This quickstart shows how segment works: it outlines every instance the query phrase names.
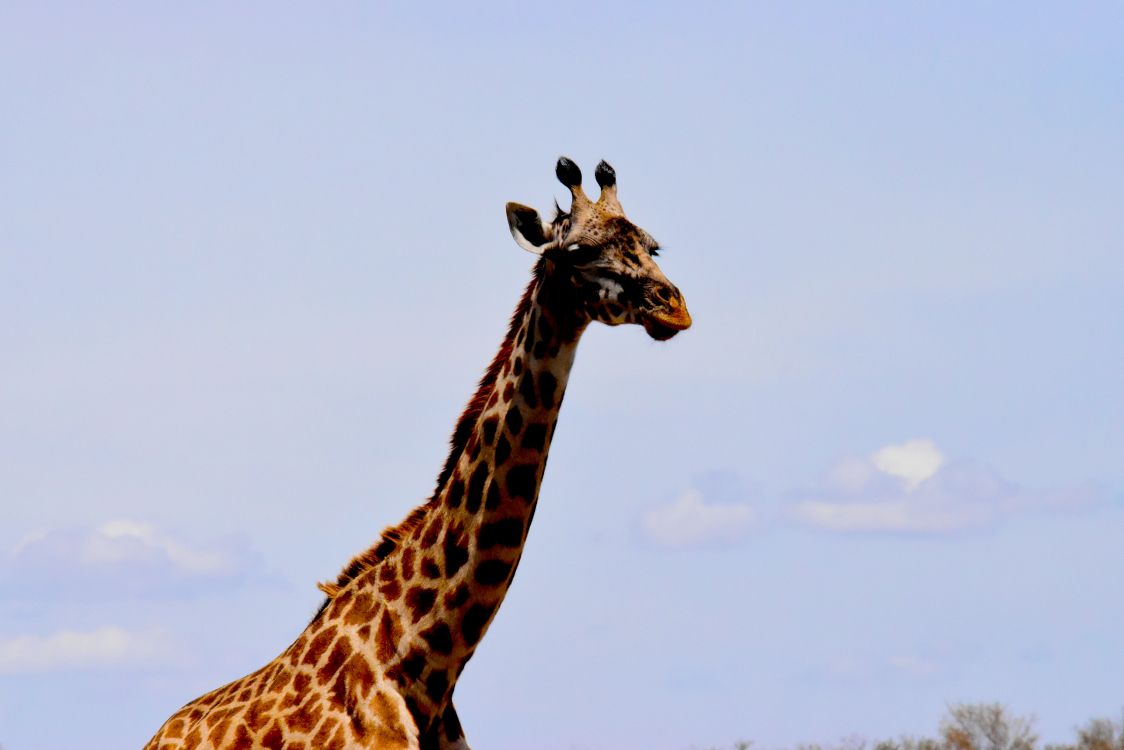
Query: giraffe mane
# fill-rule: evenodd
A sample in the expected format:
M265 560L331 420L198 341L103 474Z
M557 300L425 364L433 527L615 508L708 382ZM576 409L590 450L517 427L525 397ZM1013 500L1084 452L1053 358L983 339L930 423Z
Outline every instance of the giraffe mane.
M397 548L399 542L421 524L434 500L432 499L426 503L416 508L398 525L387 527L371 547L353 557L340 573L334 583L318 582L316 587L326 594L326 598L313 620L317 619L336 596L353 580L385 558Z
M527 287L511 318L506 336L494 358L479 382L477 389L459 418L450 441L450 452L438 477L432 498L437 498L450 478L460 456L464 451L469 437L493 390L503 364L509 359L514 347L519 325L531 304L534 291L544 272L545 261L541 259L536 264L533 278Z
M431 508L435 506L458 461L466 446L468 439L494 388L504 362L508 360L514 348L519 326L531 304L534 291L544 272L544 261L540 259L535 268L533 277L512 315L506 336L497 353L479 382L477 389L459 418L450 441L450 452L440 473L433 493L426 503L416 508L399 524L387 527L372 546L353 557L340 573L335 582L318 582L317 586L326 596L312 620L316 621L346 586L364 572L374 567L394 551L402 539L406 537L422 523Z

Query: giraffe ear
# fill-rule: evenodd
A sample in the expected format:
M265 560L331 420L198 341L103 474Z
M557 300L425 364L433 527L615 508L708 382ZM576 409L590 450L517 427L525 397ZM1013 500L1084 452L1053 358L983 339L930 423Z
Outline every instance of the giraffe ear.
M534 209L518 203L510 202L506 206L506 213L510 230L517 244L523 249L535 254L541 254L550 240L554 229L549 225L544 225L538 212Z

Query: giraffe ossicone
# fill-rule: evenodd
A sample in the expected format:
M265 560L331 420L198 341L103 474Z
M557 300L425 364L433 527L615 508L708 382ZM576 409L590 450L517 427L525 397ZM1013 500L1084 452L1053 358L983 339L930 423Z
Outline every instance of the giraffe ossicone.
M535 509L546 461L578 341L590 322L641 324L652 338L665 341L692 324L683 297L655 263L659 244L625 216L616 195L616 172L603 161L595 172L602 194L593 202L582 192L580 168L565 156L557 162L556 175L572 192L571 208L546 223L534 209L510 202L505 212L516 243L540 256L500 347L455 427L449 454L431 497L345 567L335 582L320 585L327 599L297 640L263 668L193 700L167 720L145 750L349 749L464 749L468 747L452 698L456 681L487 630L512 581Z

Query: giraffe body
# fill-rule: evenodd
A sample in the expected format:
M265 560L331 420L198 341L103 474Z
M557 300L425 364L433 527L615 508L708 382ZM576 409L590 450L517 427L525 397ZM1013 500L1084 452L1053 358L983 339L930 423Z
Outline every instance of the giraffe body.
M576 164L561 158L556 172L573 196L571 211L544 225L534 210L509 203L508 220L518 244L540 255L532 279L513 316L508 333L454 431L451 450L432 497L347 566L335 583L320 585L328 597L314 619L292 645L265 667L187 704L164 724L145 750L224 750L262 748L321 750L468 748L452 699L455 683L491 622L510 585L524 546L579 338L590 321L642 324L653 338L664 340L691 324L680 294L654 264L655 241L625 218L616 199L615 174L603 162L596 172L602 195L596 204L584 196Z

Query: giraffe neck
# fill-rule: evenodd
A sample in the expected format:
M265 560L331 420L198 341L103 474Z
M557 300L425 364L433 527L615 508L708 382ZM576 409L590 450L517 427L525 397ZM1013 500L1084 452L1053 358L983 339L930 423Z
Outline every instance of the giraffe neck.
M444 582L450 604L445 622L452 634L452 657L463 662L472 654L508 589L521 555L535 509L550 447L579 338L585 328L563 286L553 284L540 267L514 315L509 333L466 413L461 453L450 455L448 477L436 493L434 513L444 519L445 533L442 553L447 574Z
M431 501L415 509L404 522L386 532L374 547L353 559L336 583L322 586L329 596L307 633L355 633L356 642L376 670L392 680L422 734L438 724L437 719L447 709L455 682L491 622L511 583L534 511L560 404L570 374L577 343L587 324L565 278L553 278L542 259L514 314L509 332L454 431L452 448Z

